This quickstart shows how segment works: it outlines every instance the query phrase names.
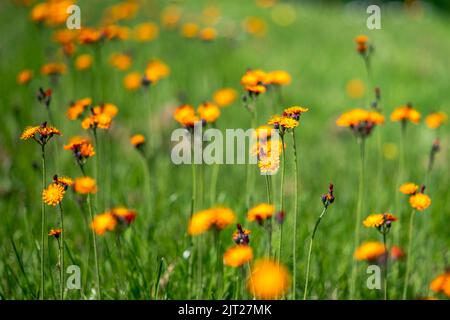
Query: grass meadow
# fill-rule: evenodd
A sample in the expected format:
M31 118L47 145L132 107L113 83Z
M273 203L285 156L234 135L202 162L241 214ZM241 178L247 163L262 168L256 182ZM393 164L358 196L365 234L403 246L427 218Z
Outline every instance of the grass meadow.
M0 131L0 240L0 299L352 299L445 299L450 296L449 255L449 130L444 117L431 129L429 114L449 111L450 21L447 12L419 4L382 7L381 30L367 30L365 9L332 2L282 1L76 1L81 9L81 32L57 37L58 30L67 30L61 8L34 9L40 1L7 1L0 3L0 105L2 124ZM256 165L235 164L205 165L173 164L171 134L176 128L189 127L186 118L175 120L180 105L188 104L195 108L206 101L216 103L213 94L221 88L233 88L229 104L220 108L220 115L204 125L222 130L265 125L271 117L294 105L308 108L292 128L275 121L276 131L286 131L279 169L270 179L270 199L267 190L267 179ZM242 86L242 77L256 70L285 70L290 80L270 86L263 81ZM224 252L236 245L232 238L238 223L250 231L250 243L240 243L239 249L251 248L251 255L237 251L224 263ZM350 114L350 127L336 125L340 116L354 108L377 113L384 121L362 120ZM73 136L83 136L96 153L89 157L64 148ZM383 244L383 231L387 242L380 252L356 260L355 249L369 240ZM368 265L381 266L381 289L368 289ZM69 120L68 109L83 98L91 98L79 119ZM395 109L402 106L420 113L420 119L407 116L396 122L390 119ZM52 184L53 175L71 177L76 184L55 182L47 198L53 205L43 203L42 191ZM408 198L427 194L432 203L414 211ZM267 217L248 218L250 208L269 202ZM80 267L79 288L68 287L73 271L64 272L71 265ZM374 228L365 228L364 219L374 213L384 213ZM313 229L321 213L325 213L315 234L308 271L308 256ZM410 196L401 193L398 187L407 182L418 184ZM96 191L85 181L75 179L86 175L96 180ZM113 67L111 55L122 53L128 58L118 61ZM27 139L20 139L26 126L35 126ZM106 113L103 103L113 104L119 112ZM118 34L105 32L107 26L121 26ZM99 230L91 227L92 219L106 212L98 221ZM49 231L61 229L61 216L65 222L61 233L48 236ZM45 176L42 171L42 143L45 147ZM97 122L95 105L106 122ZM145 143L135 136L135 147L129 138L142 133ZM366 35L362 45L354 42L358 35ZM297 171L292 136L296 135ZM361 144L365 147L363 168L360 159ZM61 131L48 135L49 125ZM53 62L62 63L64 67L44 66ZM202 230L188 233L191 218L191 226ZM22 70L33 71L17 79ZM393 214L397 220L392 222L385 213ZM204 211L204 220L194 214ZM435 158L430 170L430 153ZM379 88L379 100L373 93ZM148 64L157 61L153 70ZM305 293L307 271L309 280Z

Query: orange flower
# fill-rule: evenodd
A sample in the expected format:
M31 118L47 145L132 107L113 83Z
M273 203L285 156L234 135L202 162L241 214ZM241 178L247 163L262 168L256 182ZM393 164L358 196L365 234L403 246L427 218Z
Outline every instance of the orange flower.
M428 208L431 204L431 200L429 196L425 194L421 193L416 193L409 198L409 200L411 207L417 210L422 211Z
M240 84L244 86L256 86L256 85L264 83L267 77L267 73L262 70L257 69L255 70L250 69L246 71L246 73L241 77Z
M176 108L173 114L175 120L182 125L186 127L193 127L196 122L200 121L200 119L196 116L194 108L190 105L185 104L180 106Z
M142 75L138 72L131 72L124 77L123 81L124 85L127 90L134 91L140 88L142 84Z
M52 236L56 238L57 239L59 238L62 232L62 229L51 229L48 234L48 236Z
M443 112L436 112L428 115L425 119L426 124L429 128L434 129L438 128L442 125L447 122L448 116Z
M161 61L156 59L149 62L145 70L145 76L146 80L153 84L157 83L160 80L167 77L170 73L170 69L168 65Z
M348 82L346 86L346 91L349 97L355 99L363 97L365 92L365 86L363 81L359 79L353 79L349 81Z
M263 175L271 175L275 174L278 170L280 165L280 162L279 155L275 153L267 156L260 157L258 161L258 168L260 169L260 173Z
M448 297L450 297L450 272L446 271L448 272L441 274L434 279L433 280L430 284L430 289L435 292L438 293L443 293Z
M414 194L418 191L419 187L418 185L408 182L410 183L405 183L400 186L399 191L404 194L410 195Z
M113 214L109 213L111 212L105 212L107 213L100 214L95 216L91 224L91 228L99 235L103 235L106 231L113 231L117 225L117 221Z
M246 17L243 23L245 31L250 34L258 37L262 37L266 34L267 30L267 25L265 21L257 17Z
M213 99L215 103L221 107L223 107L227 106L231 104L235 101L237 97L237 91L231 88L224 88L217 90L213 95Z
M81 124L84 129L96 128L105 129L109 129L111 125L113 117L118 113L118 108L114 105L110 103L105 103L95 107L91 109L92 114L87 117L83 120Z
M208 231L211 227L215 227L219 230L223 229L228 226L234 222L236 218L235 213L231 209L223 207L216 207L200 211L194 214L189 221L188 232L191 235L198 235Z
M33 74L32 70L26 69L24 70L22 70L17 76L17 83L21 84L22 85L28 84L32 79L33 78Z
M137 215L135 211L133 210L128 209L124 207L116 207L118 208L113 208L111 211L112 215L120 222L126 224L127 226L131 224L135 219Z
M92 64L92 56L88 54L82 54L77 57L75 61L75 65L76 69L81 70L85 70L90 68Z
M198 35L199 31L200 28L199 28L198 24L194 23L186 23L182 25L181 30L181 35L184 37L189 39L194 38Z
M77 136L71 138L68 144L64 146L64 149L73 151L75 156L81 160L81 158L86 158L91 157L95 155L94 147L88 138Z
M64 74L66 71L66 65L63 63L48 63L41 67L41 74L46 75Z
M131 58L129 55L120 53L116 53L112 54L109 61L111 65L119 70L124 71L130 68L131 64L132 63Z
M78 100L71 104L67 112L67 116L70 120L74 120L78 119L88 106L92 104L92 99L90 98L85 98Z
M381 227L389 222L393 222L398 220L396 217L389 213L382 213L378 214L372 214L367 217L363 222L364 227L373 227L377 228Z
M200 39L206 42L213 41L217 36L217 30L212 27L207 27L203 29L201 29L199 35Z
M252 86L247 86L246 85L245 90L252 94L257 95L262 94L260 93L265 93L267 89L266 88L265 86L261 85L254 85Z
M134 147L138 148L144 144L145 144L145 137L141 134L135 134L130 138L130 142Z
M223 260L224 265L226 265L232 267L239 267L249 262L253 259L253 251L251 247L247 245L237 245L235 246L230 248L224 253Z
M420 121L421 115L417 110L413 109L411 105L405 105L397 108L391 113L391 121L398 122L398 121L402 121L404 122L409 121L417 125Z
M251 273L247 281L247 287L252 295L259 299L276 299L280 298L288 291L290 284L290 276L287 269L282 265L270 259L263 259L257 261L254 265Z
M254 207L249 210L247 216L247 220L250 221L256 221L265 220L272 217L273 213L274 215L275 208L273 205L266 203L261 203Z
M95 179L94 179L90 177L86 176L84 177L80 177L75 179L74 184L74 191L80 194L93 194L97 192L97 187Z
M98 30L91 28L83 27L80 31L78 35L78 40L80 44L92 44L97 42L101 40L102 38L102 33Z
M63 199L65 192L65 187L60 184L56 183L52 183L47 187L48 188L43 190L42 195L43 202L48 205L55 206L59 204L60 204Z
M170 5L166 7L162 10L161 17L161 24L165 27L169 29L173 29L177 26L179 21L180 21L182 15L182 11L180 7L176 5Z
M265 83L273 85L283 86L288 85L291 83L292 79L289 73L283 70L275 70L275 71L268 72L266 76Z
M134 30L134 35L135 39L141 42L151 41L157 38L159 34L159 28L156 24L151 22L146 22L148 23L142 23L136 26Z
M355 38L355 41L357 45L357 51L362 54L366 53L368 48L368 44L369 38L365 35L360 35Z
M45 122L39 126L29 126L25 128L20 137L21 140L27 140L32 139L39 143L39 144L44 145L55 135L61 135L60 131L54 127L49 126L48 127L46 122Z
M200 118L207 122L208 123L212 123L216 121L220 115L220 110L218 106L212 103L208 102L203 102L198 108L198 112L200 116Z
M336 121L336 125L343 127L349 127L356 134L364 138L368 136L372 131L375 126L384 123L384 116L378 112L374 111L369 111L362 109L354 109L349 111L342 114Z
M236 219L236 215L235 214L231 209L224 207L215 207L209 210L212 210L215 217L214 222L215 227L221 230L234 223Z
M374 261L385 253L385 249L384 244L380 242L373 241L371 242L366 242L357 248L354 254L354 257L358 260L362 261L360 260Z

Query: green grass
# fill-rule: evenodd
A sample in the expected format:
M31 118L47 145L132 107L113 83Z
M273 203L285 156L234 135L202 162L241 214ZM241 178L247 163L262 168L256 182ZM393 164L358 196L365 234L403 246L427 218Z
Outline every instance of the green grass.
M292 84L283 88L282 101L276 104L268 95L259 98L258 124L263 124L275 110L278 114L287 106L298 104L311 107L297 130L300 176L297 263L297 298L302 297L309 237L322 208L320 197L332 181L335 185L336 201L329 209L315 238L309 287L311 299L347 299L352 262L355 211L358 192L358 146L350 132L336 127L335 121L339 114L352 108L365 107L371 99L370 92L360 99L349 98L345 90L346 82L356 78L366 80L364 65L354 48L353 37L364 32L370 37L376 48L373 58L373 80L382 92L382 110L387 117L396 106L410 102L424 115L437 110L448 111L448 65L450 26L448 17L437 11L418 20L403 12L382 18L382 30L368 31L360 15L358 24L348 24L342 7L295 4L296 21L288 27L277 26L271 19L270 9L257 8L252 2L228 1L220 4L224 22L231 21L239 32L234 39L220 38L211 43L182 39L177 32L162 29L158 40L143 44L131 41L105 43L101 48L102 61L94 61L94 68L85 72L74 71L72 59L65 59L70 70L54 85L38 73L44 63L59 59L57 45L50 40L51 30L39 27L28 19L28 9L16 7L9 2L0 3L0 80L1 141L0 146L0 209L2 220L0 227L0 299L38 299L39 286L40 196L40 153L37 144L18 140L23 127L48 120L44 107L35 99L38 87L53 87L54 93L51 109L55 125L63 131L63 137L54 138L48 146L48 183L53 174L81 176L69 151L61 149L70 136L83 133L78 121L68 121L65 114L69 101L89 96L99 103L102 89L105 101L116 104L120 110L110 131L100 132L97 153L100 163L97 214L120 204L137 210L139 216L118 242L113 232L98 238L103 299L122 299L249 298L239 292L243 282L239 271L225 266L223 290L216 291L216 256L212 232L194 239L192 248L186 233L191 203L191 169L189 165L175 166L170 159L170 134L177 126L171 115L173 108L184 102L196 105L210 98L217 88L228 86L241 90L238 80L248 67L268 70L285 69L293 76ZM449 131L445 126L440 132L442 147L426 188L433 202L430 208L416 217L409 298L429 296L428 283L445 269L449 254L450 238L448 233ZM399 218L389 239L399 230L395 244L406 248L409 207L406 197L397 196L400 204L396 206L398 158L384 160L380 185L376 184L378 130L382 144L400 144L400 124L387 121L368 139L366 185L363 216L373 212L393 211ZM66 266L73 264L81 266L82 290L67 290L66 297L72 299L89 299L95 286L95 274L87 211L72 192L68 192L63 202L65 216ZM245 165L221 165L219 174L217 196L218 202L233 209L244 226L252 229L251 242L256 257L264 256L265 235L258 225L246 222ZM171 76L150 89L148 98L143 91L131 93L123 88L122 79L125 74L110 67L107 61L110 54L119 51L131 52L133 59L132 71L142 71L150 58L159 58L171 67ZM420 183L424 180L429 150L436 134L422 123L408 126L405 174L408 180ZM291 140L287 137L286 213L282 262L292 271L292 232L294 185ZM57 242L48 238L45 285L47 298L59 298ZM250 116L239 100L224 110L216 125L221 129L250 127ZM183 252L201 245L203 252L201 264L204 288L200 293L189 287L189 262L183 258ZM250 15L262 17L269 25L265 38L254 38L239 31L243 18ZM146 147L150 158L150 180L146 180L144 162L128 142L132 133L144 133L149 141ZM405 262L393 262L389 282L391 299L401 299ZM382 299L382 291L366 289L366 263L359 262L356 298ZM88 1L81 1L83 23L96 26L101 9ZM253 204L266 201L265 178L256 174ZM15 77L24 68L33 68L37 77L26 87L18 86ZM203 209L213 205L209 200L211 166L204 166ZM157 10L146 9L127 25L146 20L158 20ZM48 229L58 225L58 210L47 206ZM220 234L223 249L232 245L231 235L234 228L229 227ZM376 231L361 228L362 240L382 240ZM203 2L186 5L186 11L192 14L201 12ZM192 281L195 289L197 263L194 248ZM94 53L94 48L79 46L76 53ZM86 168L93 176L95 159L90 159ZM275 201L279 205L278 174L274 186L276 193ZM146 183L150 183L150 197L146 196ZM277 244L278 236L275 232L273 244Z

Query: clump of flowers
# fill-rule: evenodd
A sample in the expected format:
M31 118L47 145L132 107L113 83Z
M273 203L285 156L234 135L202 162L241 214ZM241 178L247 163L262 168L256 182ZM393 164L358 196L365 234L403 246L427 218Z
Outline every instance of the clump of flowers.
M48 126L46 121L39 126L30 126L25 128L20 137L21 140L27 140L31 139L38 143L42 146L45 146L50 139L54 136L56 135L60 136L61 132L57 129L55 127L49 126Z
M68 144L64 146L64 149L72 151L76 161L78 165L82 168L86 162L87 159L95 155L94 147L90 140L87 138L79 136L75 136L70 139Z
M84 118L81 123L82 129L92 129L95 131L97 128L102 129L109 129L111 125L113 119L118 112L118 108L113 104L109 103L105 103L91 108L91 114Z
M429 196L425 194L424 195L425 187L426 186L422 186L419 190L419 185L409 182L399 186L401 187L399 189L401 193L411 196L409 198L409 202L412 208L418 210L418 211L422 211L428 208L431 204L431 200Z
M92 105L92 99L88 97L86 98L80 99L75 101L71 103L67 111L67 116L69 120L74 120L79 119L88 107Z
M120 230L127 228L135 219L137 215L135 211L124 207L118 207L110 210L101 214L95 216L91 224L91 228L99 235L104 235L106 231L112 231L116 230L116 226Z
M441 293L445 294L449 299L450 297L450 271L447 271L443 273L434 278L430 284L430 289L435 292L437 293Z

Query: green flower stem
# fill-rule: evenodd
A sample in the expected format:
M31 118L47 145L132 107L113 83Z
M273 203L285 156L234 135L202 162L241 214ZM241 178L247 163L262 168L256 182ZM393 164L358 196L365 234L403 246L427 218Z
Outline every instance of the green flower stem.
M40 259L40 296L41 300L45 300L44 287L44 261L45 257L44 250L45 245L46 223L45 204L42 200L41 211L41 236ZM41 152L42 166L42 190L46 189L45 188L46 176L46 164L45 149L45 145L41 145L41 149L42 153Z
M284 209L284 184L285 170L286 154L285 156L286 151L284 145L284 135L281 135L282 146L283 150L283 154L281 179L280 194L280 205L282 214L285 214ZM282 249L283 227L283 222L281 222L280 225L280 233L278 247L278 261L279 263L281 259Z
M297 244L296 246L297 234L297 229L298 207L298 191L299 187L298 174L299 176L298 167L297 150L295 134L294 130L291 131L293 141L294 159L294 178L295 182L294 189L294 211L293 234L293 246L292 250L293 268L293 299L296 300L296 282L297 266L296 262L297 262L296 252Z
M94 256L96 272L96 284L98 292L99 299L101 299L101 295L100 276L99 265L98 258L98 254L97 239L95 231L93 228L91 228L92 232L93 242L94 252ZM93 212L92 207L91 194L87 194L87 201L91 223L94 221Z
M304 294L303 298L305 301L307 297L309 280L310 268L312 249L313 243L315 236L316 232L321 221L326 212L327 208L328 207L324 207L321 214L315 224L312 235L311 236L309 248L307 261L307 265L305 281Z
M360 149L360 163L359 186L358 199L357 204L355 226L354 235L354 249L355 251L360 241L360 232L361 216L363 208L364 186L365 172L365 142L364 138L358 138L358 142ZM357 274L357 265L355 259L353 262L351 278L350 287L350 299L355 299L355 290Z
M384 275L384 300L388 300L388 286L387 282L388 272L389 250L388 252L387 242L386 235L387 237L387 233L386 231L382 233L383 235L383 241L385 252L385 256Z
M60 276L60 299L64 301L64 282L65 284L64 278L64 274L65 270L64 265L64 237L65 231L64 227L63 210L61 203L59 205L60 220L61 236L61 242L58 241L59 251Z
M270 217L267 221L268 224L266 228L268 236L268 246L267 248L268 252L268 256L270 257L272 253L272 220ZM269 204L272 204L272 196L271 179L270 175L266 174L265 176L266 186L267 196L267 200Z
M412 210L410 217L409 223L409 227L407 255L405 278L403 292L403 297L402 295L403 300L406 300L407 296L408 289L408 285L410 273L411 261L412 255L411 257L412 251L413 233L414 219L416 211Z

